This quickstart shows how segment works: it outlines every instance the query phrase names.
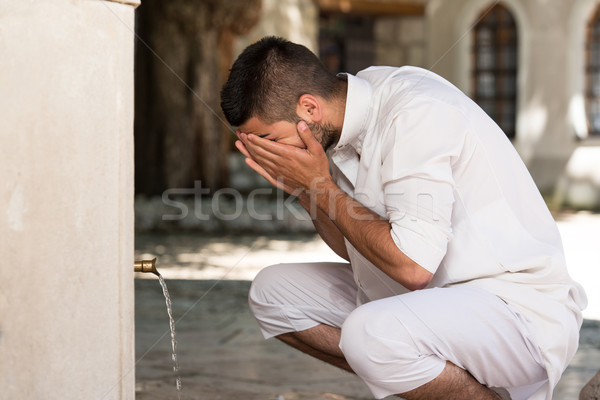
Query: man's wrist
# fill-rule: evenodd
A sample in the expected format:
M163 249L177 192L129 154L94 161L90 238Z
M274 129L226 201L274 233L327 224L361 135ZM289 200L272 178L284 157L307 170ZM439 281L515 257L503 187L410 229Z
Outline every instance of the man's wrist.
M305 209L308 209L310 206L310 197L307 191L306 190L302 190L299 194L296 195L297 200L300 205Z
M334 219L337 198L341 195L346 195L346 193L335 183L331 177L315 180L308 191L309 203L311 209L318 208L333 219Z

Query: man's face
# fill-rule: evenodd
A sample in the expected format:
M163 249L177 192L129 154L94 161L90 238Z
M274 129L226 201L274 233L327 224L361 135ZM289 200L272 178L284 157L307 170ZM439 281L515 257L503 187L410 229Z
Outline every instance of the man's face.
M302 148L306 147L297 132L296 124L286 121L279 121L269 125L265 124L256 117L252 117L245 123L239 126L238 130L243 133L249 134L253 134L257 136L280 143L294 146Z

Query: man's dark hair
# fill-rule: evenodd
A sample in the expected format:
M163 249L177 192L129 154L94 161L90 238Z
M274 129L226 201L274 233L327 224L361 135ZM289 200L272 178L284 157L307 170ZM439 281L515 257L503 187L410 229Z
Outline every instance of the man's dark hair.
M221 106L226 118L231 125L238 126L255 117L268 124L283 120L291 122L299 121L296 111L297 100L304 94L319 95L328 101L340 91L339 79L327 70L317 56L305 47L278 37L266 37L246 48L233 64L229 77L221 92Z

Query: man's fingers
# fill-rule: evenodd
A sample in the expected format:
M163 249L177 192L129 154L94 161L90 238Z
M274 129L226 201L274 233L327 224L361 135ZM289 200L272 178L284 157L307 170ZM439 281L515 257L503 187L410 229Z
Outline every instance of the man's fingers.
M268 182L274 186L286 191L291 189L283 184L283 182L274 178L260 165L250 158L245 159L247 165L251 167L257 173L265 178Z
M265 166L266 163L275 163L278 161L274 161L278 158L278 156L267 150L262 147L262 143L258 143L254 142L247 138L246 138L243 143L246 150L250 158L262 166Z
M317 153L321 150L322 152L322 147L320 143L316 139L305 121L299 121L297 125L297 130L299 135L301 139L305 144L308 151L313 154Z
M253 141L250 137L260 139L259 137L253 135L249 135L242 133L240 137L242 144L246 152L245 155L250 158L261 163L264 158L269 158L269 152L265 151L261 148L262 143Z
M236 148L246 157L251 158L251 156L246 147L241 140L237 140L235 143Z
M258 136L250 134L252 135L247 135L245 143L247 147L253 147L257 153L268 155L273 155L286 158L295 153L302 150L302 149L290 145L286 145L262 138Z
M247 165L255 171L266 179L270 181L272 180L272 177L267 172L264 168L257 163L251 158L246 158L245 161Z

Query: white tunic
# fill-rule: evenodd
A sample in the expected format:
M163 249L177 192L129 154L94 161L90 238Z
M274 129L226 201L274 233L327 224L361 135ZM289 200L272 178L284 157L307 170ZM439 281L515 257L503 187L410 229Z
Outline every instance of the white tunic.
M484 111L449 82L429 71L413 67L371 67L353 76L348 74L348 93L344 123L340 141L330 153L334 178L340 187L364 205L391 222L391 237L402 252L435 275L429 287L443 287L459 284L473 285L493 293L520 311L533 325L549 378L549 384L532 397L536 399L551 398L552 390L577 349L582 307L586 305L585 292L568 275L560 236L557 227L527 169L505 134ZM346 241L359 293L358 304L408 291L374 266Z

